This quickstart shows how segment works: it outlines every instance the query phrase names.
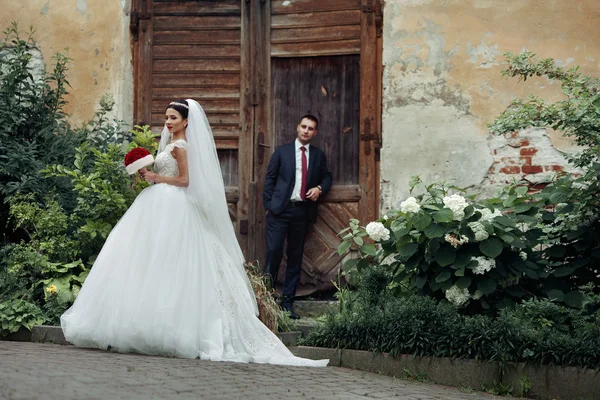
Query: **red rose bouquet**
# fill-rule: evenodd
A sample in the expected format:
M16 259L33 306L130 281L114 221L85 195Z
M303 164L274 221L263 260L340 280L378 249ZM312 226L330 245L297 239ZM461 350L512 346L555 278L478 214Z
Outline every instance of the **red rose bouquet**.
M154 160L153 156L145 149L140 147L136 147L128 152L125 157L125 163L126 169L129 175L135 174L138 171L143 168L153 164Z

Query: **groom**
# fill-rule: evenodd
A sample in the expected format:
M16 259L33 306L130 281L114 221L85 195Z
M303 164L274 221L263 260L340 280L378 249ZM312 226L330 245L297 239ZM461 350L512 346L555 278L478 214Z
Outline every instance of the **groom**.
M317 134L318 120L314 115L306 115L301 118L297 128L297 138L294 142L277 147L271 158L266 175L263 196L263 204L266 211L266 228L267 254L263 272L271 281L275 285L283 253L284 242L287 237L287 266L281 307L290 313L292 319L300 318L293 310L293 303L302 264L304 244L309 224L316 222L317 210L317 201L329 191L332 181L331 174L328 169L324 152L309 144Z

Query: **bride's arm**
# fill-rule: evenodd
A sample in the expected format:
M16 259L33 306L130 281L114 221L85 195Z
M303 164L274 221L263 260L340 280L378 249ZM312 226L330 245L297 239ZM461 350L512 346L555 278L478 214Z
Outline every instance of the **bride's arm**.
M175 147L171 154L172 154L177 161L179 171L179 175L174 177L160 175L151 171L147 171L140 175L148 182L163 183L180 187L188 187L189 183L187 153L185 149L179 147Z

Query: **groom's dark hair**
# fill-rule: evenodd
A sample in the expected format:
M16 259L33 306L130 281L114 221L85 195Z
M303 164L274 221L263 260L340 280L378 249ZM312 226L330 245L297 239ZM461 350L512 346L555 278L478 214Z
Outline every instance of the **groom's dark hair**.
M167 109L173 109L180 113L180 114L184 120L188 118L189 110L189 105L187 101L188 100L175 100L168 105Z
M315 122L315 129L319 128L318 127L319 122L317 118L317 117L311 114L307 114L303 116L302 116L299 121L299 125L301 123L303 119L308 119L314 122Z

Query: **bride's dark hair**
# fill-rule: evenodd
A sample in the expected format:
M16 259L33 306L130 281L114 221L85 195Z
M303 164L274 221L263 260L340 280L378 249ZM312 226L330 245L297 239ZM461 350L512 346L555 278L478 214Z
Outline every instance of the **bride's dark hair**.
M187 100L175 100L168 105L167 109L171 108L179 112L183 119L187 119L188 118L189 110L189 106Z

